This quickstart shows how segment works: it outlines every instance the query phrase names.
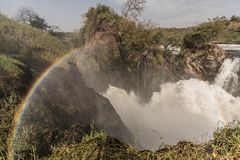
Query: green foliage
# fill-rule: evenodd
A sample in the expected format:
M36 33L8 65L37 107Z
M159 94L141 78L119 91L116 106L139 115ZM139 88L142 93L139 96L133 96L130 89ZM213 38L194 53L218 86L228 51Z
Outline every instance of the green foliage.
M195 28L194 29L194 30L184 36L183 41L183 45L185 48L194 49L200 48L209 43L213 40L225 29L228 22L226 18L224 17L217 17L211 20L210 18L209 22L206 22L201 24Z
M38 28L36 29L40 29L44 31L47 30L48 26L45 20L45 19L42 18L38 16L35 16L33 20L30 21L30 25L33 27Z
M201 32L193 32L195 33L190 33L186 35L185 36L183 40L183 46L188 49L197 49L203 47L208 42L208 38Z
M21 80L25 72L24 71L25 65L19 61L15 59L5 55L0 55L0 100L4 95L8 95L11 91L19 89L23 86L24 86L21 82Z
M104 5L100 5L100 4L95 8L90 8L86 14L84 16L85 20L84 23L85 23L84 27L81 28L80 33L80 39L78 39L79 43L79 45L82 45L93 37L95 33L100 31L104 31L104 23L108 23L109 24L113 27L113 26L115 22L118 18L118 15L112 10L108 7ZM108 29L110 29L109 27Z
M233 15L230 19L230 21L236 22L240 22L240 17L235 15Z
M133 54L137 52L140 53L143 51L150 42L148 41L150 36L150 31L144 28L144 25L136 23L137 22L126 19L123 18L118 24L118 29L120 33L121 44L126 51L130 54L131 53Z
M141 55L141 53L153 47L155 47L160 43L162 35L158 30L148 24L142 23L132 20L126 18L118 15L112 10L108 7L103 5L99 5L95 8L90 8L85 15L85 25L81 28L79 37L76 41L79 45L83 45L88 41L93 38L96 32L106 32L111 35L115 37L119 46L121 50L122 58L129 62L130 64L135 63L134 59L138 59Z
M240 32L240 22L231 22L229 25L228 30L236 32Z
M220 43L235 44L240 44L240 32L230 32L226 31L222 33L217 39L217 41L222 42Z
M3 74L5 73L4 77L5 76L16 77L20 77L23 73L23 71L18 67L25 65L21 62L8 56L4 55L0 55L0 73ZM2 75L1 76L2 78Z
M56 26L50 26L43 17L41 17L31 8L26 7L22 7L19 11L16 17L17 21L20 21L18 22L28 24L35 28L42 30L42 31L46 31L52 34L53 34L60 29Z
M119 22L118 20L117 26L118 34L119 32L118 39L118 43L120 47L123 59L125 59L132 68L136 67L139 60L143 55L144 52L154 50L154 56L152 60L153 63L157 63L161 61L162 57L162 54L159 48L159 46L164 44L164 39L168 39L167 38L162 32L162 31L146 23L142 23L133 21L125 18L121 18ZM171 42L168 44L172 44L172 40Z
M28 25L20 24L0 14L0 52L5 54L14 55L20 55L26 57L36 57L44 59L48 61L52 61L61 56L66 52L67 48L61 41L47 33L37 29L33 28L32 27Z
M215 18L214 20L204 23L200 24L195 31L200 32L205 35L208 40L210 40L215 37L224 30L224 29L226 25L227 21L224 19Z

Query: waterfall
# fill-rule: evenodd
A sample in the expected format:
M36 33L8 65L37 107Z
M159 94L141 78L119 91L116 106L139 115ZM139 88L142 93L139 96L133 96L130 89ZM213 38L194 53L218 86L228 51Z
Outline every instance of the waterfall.
M166 83L161 85L161 89L159 92L155 92L148 103L144 104L139 103L137 96L133 92L129 94L124 90L111 86L104 95L109 99L120 116L123 121L136 137L142 145L144 147L148 149L157 149L162 142L166 144L174 144L181 140L205 141L211 139L213 131L217 128L219 124L224 124L240 118L240 97L233 96L230 92L235 92L235 90L238 86L238 77L240 60L236 59L232 60L226 59L221 68L214 84L210 84L207 82L196 79L182 80L176 83Z
M141 80L141 76L140 75L141 73L140 64L141 66L140 61L138 61L137 66L137 89L136 87L137 91L137 95L139 95L140 93L141 84L140 86Z
M137 94L143 102L145 101L145 97L146 97L148 93L147 91L149 86L148 85L148 78L147 80L148 74L147 76L148 72L147 67L148 67L147 60L147 56L146 58L148 51L145 51L143 54L143 55L139 61L138 60L137 67Z
M237 94L237 92L240 86L239 82L240 68L240 58L239 58L232 59L226 59L223 64L221 68L220 67L220 71L216 78L215 83L215 84L224 89L229 93L233 95Z
M147 86L147 65L146 58L140 58L142 59L138 62L137 67L137 77L139 85L138 86L138 90L143 89L145 89Z

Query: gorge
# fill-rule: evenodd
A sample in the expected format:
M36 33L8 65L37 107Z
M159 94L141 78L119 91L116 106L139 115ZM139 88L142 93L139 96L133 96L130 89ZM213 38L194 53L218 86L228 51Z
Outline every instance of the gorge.
M220 49L212 48L213 53L202 59L194 60L198 55L192 55L192 57L182 60L188 64L181 63L177 64L177 70L166 61L161 65L151 63L151 51L142 59L138 62L138 74L128 68L126 63L120 59L118 48L113 37L103 35L96 38L82 49L73 52L50 68L35 85L25 101L18 123L14 140L14 153L27 152L28 148L23 147L25 143L37 147L37 152L41 157L50 152L50 146L58 144L64 141L70 141L79 142L84 135L90 133L92 129L99 130L103 130L109 135L129 144L137 145L139 149L158 149L162 144L175 144L181 140L193 140L197 142L207 141L212 138L212 132L217 128L219 124L225 124L239 118L240 111L238 107L240 106L239 89L240 59L232 57L231 59L226 57L224 52ZM214 74L205 73L205 67L210 64L208 71ZM175 75L176 71L179 73L184 73L182 77ZM214 77L212 80L208 81L209 77ZM147 98L144 100L140 99L143 97ZM215 73L215 69L220 72ZM210 61L214 59L218 59L215 61ZM206 59L209 60L206 64Z

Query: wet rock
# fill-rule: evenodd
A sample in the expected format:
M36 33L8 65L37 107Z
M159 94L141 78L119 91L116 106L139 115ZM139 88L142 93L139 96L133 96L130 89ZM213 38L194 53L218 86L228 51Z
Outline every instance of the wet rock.
M48 75L43 80L36 88L34 93L29 98L26 109L23 113L20 124L18 127L17 134L15 140L15 152L20 153L29 153L31 148L35 148L39 156L43 156L51 152L49 147L64 142L70 143L73 142L80 142L82 137L86 134L90 133L92 129L105 131L109 135L127 143L134 143L134 139L132 134L124 124L114 109L109 100L100 95L90 88L86 86L76 64L69 61L62 63L51 70Z

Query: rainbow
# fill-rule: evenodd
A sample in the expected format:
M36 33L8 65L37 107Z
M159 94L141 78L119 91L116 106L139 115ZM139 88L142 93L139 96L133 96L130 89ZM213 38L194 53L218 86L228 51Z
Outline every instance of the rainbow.
M20 105L19 109L18 110L15 115L13 122L14 125L13 128L11 135L11 138L9 142L8 149L8 155L9 159L13 159L14 152L13 145L13 141L17 133L18 127L20 125L22 116L27 109L27 108L29 101L34 94L34 93L36 89L44 80L54 68L63 62L68 58L74 54L76 54L79 49L75 49L70 51L66 54L66 55L58 59L51 65L43 71L43 72L39 77L33 84L30 88L30 89L27 93L25 98L22 99L24 99Z

